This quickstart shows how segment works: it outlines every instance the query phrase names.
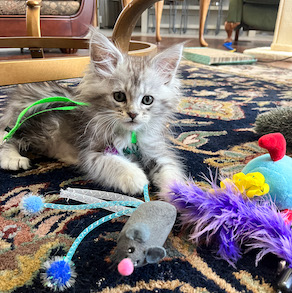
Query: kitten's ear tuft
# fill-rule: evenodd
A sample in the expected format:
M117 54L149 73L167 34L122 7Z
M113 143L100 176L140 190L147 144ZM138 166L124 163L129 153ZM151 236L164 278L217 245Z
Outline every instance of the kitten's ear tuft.
M91 61L94 66L95 70L99 76L104 78L112 74L116 68L119 63L123 61L123 57L121 53L108 38L95 29L91 30L90 44L89 48L90 52Z
M162 77L165 81L165 84L171 82L171 81L175 75L181 59L184 44L177 44L162 52L153 58L153 62L155 69Z

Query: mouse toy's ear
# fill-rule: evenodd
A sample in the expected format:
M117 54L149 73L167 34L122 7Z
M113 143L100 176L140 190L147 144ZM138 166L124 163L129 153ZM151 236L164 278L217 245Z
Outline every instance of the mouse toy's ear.
M144 243L149 239L150 235L149 227L147 225L140 223L138 223L128 228L125 233L126 237L132 240L134 240L141 243Z
M89 48L90 50L91 64L93 64L95 72L102 78L105 78L111 75L115 70L118 64L123 61L123 56L121 53L108 38L93 28L91 31L91 35Z
M159 246L155 247L151 247L147 250L146 255L146 259L147 263L157 263L163 258L166 256L166 252L164 248Z

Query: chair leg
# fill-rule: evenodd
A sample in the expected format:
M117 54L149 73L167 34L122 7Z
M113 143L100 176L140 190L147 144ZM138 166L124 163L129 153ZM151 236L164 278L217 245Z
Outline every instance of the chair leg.
M69 48L60 48L61 52L64 54L75 54L78 50L79 49Z
M43 48L29 48L31 55L32 58L44 58L44 53Z
M27 34L28 36L37 37L41 37L40 20L40 14L41 2L43 1L33 1L30 0L26 1L27 6L26 7L26 26ZM29 48L31 53L32 58L43 58L44 56L43 48Z
M238 41L240 29L239 28L235 30L235 41Z
M162 39L160 34L160 30L161 20L163 10L164 0L163 0L155 3L155 9L156 25L156 40L158 44Z

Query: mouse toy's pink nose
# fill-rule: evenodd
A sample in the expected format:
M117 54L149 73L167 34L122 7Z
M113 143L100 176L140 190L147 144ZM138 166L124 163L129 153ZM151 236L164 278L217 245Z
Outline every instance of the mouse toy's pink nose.
M134 266L130 258L126 258L122 260L118 265L118 272L123 276L128 276L132 274L134 270Z

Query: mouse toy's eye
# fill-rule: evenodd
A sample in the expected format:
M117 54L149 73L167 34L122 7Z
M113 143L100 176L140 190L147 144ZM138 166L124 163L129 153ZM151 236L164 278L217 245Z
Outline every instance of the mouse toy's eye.
M149 95L145 95L142 100L142 103L146 105L151 105L153 103L154 99L153 97Z
M126 100L126 94L124 92L118 91L119 92L114 92L113 95L114 99L118 102L125 102Z
M129 253L134 253L135 249L134 247L130 247L128 250Z

